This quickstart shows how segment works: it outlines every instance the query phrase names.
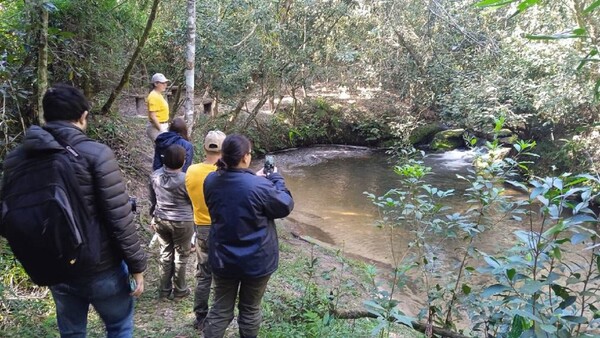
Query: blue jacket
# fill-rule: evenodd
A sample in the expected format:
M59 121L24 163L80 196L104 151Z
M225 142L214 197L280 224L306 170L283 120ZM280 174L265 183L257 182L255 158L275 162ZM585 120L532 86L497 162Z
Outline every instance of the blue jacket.
M182 136L177 133L169 131L159 134L155 141L155 151L153 163L153 171L155 171L162 167L163 165L160 154L163 154L170 145L175 144L181 145L186 151L185 163L182 169L183 172L186 172L188 167L192 164L193 157L194 153L193 145L189 141L185 140Z
M279 260L278 241L274 219L286 217L292 211L294 204L292 197L285 185L283 177L277 173L270 174L268 178L257 176L252 172L246 169L229 169L208 174L204 184L204 194L212 222L209 238L209 260L213 273L224 278L260 277L272 274L277 269Z

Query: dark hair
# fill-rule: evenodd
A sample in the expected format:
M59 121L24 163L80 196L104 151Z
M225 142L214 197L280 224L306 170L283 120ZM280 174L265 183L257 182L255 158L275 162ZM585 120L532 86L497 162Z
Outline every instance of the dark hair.
M185 162L185 158L186 152L185 148L180 145L176 144L172 144L166 149L162 155L162 163L169 169L178 169L182 168Z
M238 165L246 154L250 153L251 149L251 144L249 140L244 136L239 134L232 134L227 136L224 140L222 144L221 151L221 159L218 160L216 166L221 170L234 167Z
M187 141L189 141L188 137L188 133L187 126L184 120L183 119L178 117L178 118L173 119L169 127L169 131L177 133L183 138Z
M47 121L58 121L62 120L67 121L75 121L79 119L85 111L89 111L91 106L81 91L67 84L56 84L47 90L43 98L44 119Z

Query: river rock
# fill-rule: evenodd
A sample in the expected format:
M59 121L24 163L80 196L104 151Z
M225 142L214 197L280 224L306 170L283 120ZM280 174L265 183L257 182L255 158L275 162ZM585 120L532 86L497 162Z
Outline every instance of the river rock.
M506 147L497 147L499 148L489 150L489 151L476 157L473 162L473 166L474 166L476 170L481 170L493 165L498 162L503 160L511 152L512 148Z
M439 123L426 123L428 124L421 125L415 128L411 133L409 138L409 142L413 145L424 144L431 142L435 134L445 129L443 125Z
M450 150L462 147L466 144L465 143L463 137L465 130L463 129L454 129L450 130L447 130L436 133L429 147L433 150Z
M502 129L498 132L497 136L498 140L501 144L510 145L511 145L517 142L519 138L518 135L509 129Z

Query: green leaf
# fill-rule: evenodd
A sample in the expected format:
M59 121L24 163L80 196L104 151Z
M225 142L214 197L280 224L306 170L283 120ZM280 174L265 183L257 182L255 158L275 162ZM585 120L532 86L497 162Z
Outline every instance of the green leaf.
M462 291L465 295L469 295L471 291L471 287L469 285L465 284L463 284L462 287Z
M529 319L538 323L542 323L542 321L540 318L529 312L523 311L525 310L516 309L511 311L510 312L515 315L519 315L525 318Z
M584 28L576 28L571 30L570 30L550 35L546 35L542 34L541 35L531 34L527 34L526 37L531 40L556 40L565 39L580 38L584 38L588 37L586 32Z
M541 1L539 0L526 0L522 2L517 6L518 12L522 12L535 5Z
M569 316L564 316L560 318L562 319L571 322L581 324L585 324L588 322L586 318L584 317L579 316L575 316L567 315Z
M551 287L553 291L554 291L556 295L564 300L570 297L569 293L568 293L566 288L562 286L557 284L553 284Z
M552 249L550 253L550 256L558 260L561 260L562 258L562 254L560 249L561 248L557 246Z
M565 230L566 228L566 226L564 222L561 221L546 231L543 235L545 237L549 237L559 233Z
M410 327L410 328L414 327L412 325L413 318L407 316L400 313L394 313L393 316L396 320L398 322Z
M548 333L554 333L558 330L557 329L555 326L548 324L543 324L539 323L541 324L537 326L540 328L544 331ZM541 334L538 334L538 336L541 336ZM545 334L544 336L546 336Z
M491 267L496 268L500 267L500 263L494 258L490 256L484 256L484 259Z
M532 200L533 200L538 196L541 194L545 193L547 189L543 186L539 186L532 190L532 191L529 198Z
M527 192L528 190L528 189L523 183L515 181L507 180L506 183L510 184L517 188L521 189L522 191Z
M508 279L512 281L514 277L516 274L516 270L513 268L506 270L506 274L508 278Z
M577 297L575 296L569 296L563 301L559 304L559 308L564 309L575 303L575 302L577 299Z
M586 8L585 8L583 12L585 13L589 13L593 11L597 8L600 7L600 0L597 0L591 4Z
M483 8L488 7L498 7L506 5L518 1L516 0L483 0L475 4L475 6Z
M499 294L503 292L511 290L511 288L507 286L500 284L496 284L488 287L480 294L484 298L488 298L491 296Z
M379 310L385 311L385 309L379 304L371 300L366 300L368 301L364 301L363 303L366 307ZM378 313L376 312L372 312L373 313L377 315ZM371 312L371 310L369 308L369 312Z
M587 222L597 222L596 218L586 214L578 214L574 216L565 220L565 225L570 226L575 225Z
M519 291L525 294L532 295L538 292L543 286L544 285L540 282L535 280L527 280L519 289Z
M508 334L508 338L519 338L523 332L531 327L531 323L527 320L521 316L517 315L516 314L513 319L510 332Z

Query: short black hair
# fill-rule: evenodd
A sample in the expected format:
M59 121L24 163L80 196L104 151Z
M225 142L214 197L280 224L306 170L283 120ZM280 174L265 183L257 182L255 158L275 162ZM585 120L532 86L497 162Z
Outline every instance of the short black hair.
M185 162L186 151L185 148L180 145L176 144L172 144L167 148L163 154L162 159L162 163L169 169L178 169L182 168Z
M47 90L43 98L44 119L47 121L57 121L61 120L68 121L76 121L82 116L84 112L90 110L90 105L88 101L81 91L76 88L66 84L56 84Z

